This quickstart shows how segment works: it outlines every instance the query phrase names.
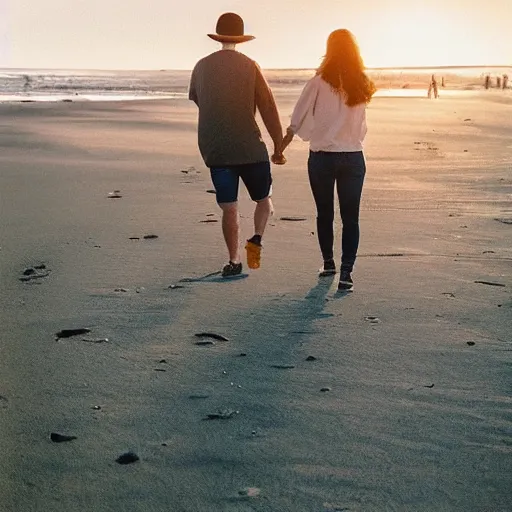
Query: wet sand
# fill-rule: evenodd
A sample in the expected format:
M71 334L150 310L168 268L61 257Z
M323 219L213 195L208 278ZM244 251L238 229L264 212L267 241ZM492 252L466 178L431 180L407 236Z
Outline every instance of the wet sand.
M512 96L493 92L435 100L412 98L376 98L368 111L367 172L361 216L362 235L353 295L338 296L334 280L316 278L320 263L313 206L306 173L307 145L297 140L289 147L287 166L273 168L275 214L266 232L262 268L242 279L226 282L213 274L226 261L219 223L201 221L220 219L209 178L196 149L195 108L184 101L0 105L0 307L0 452L4 458L0 486L0 511L277 511L507 511L512 501L510 463L512 435L510 385L512 305L512 194L511 168ZM245 190L241 191L242 236L250 236L252 207ZM215 332L229 339L209 345L196 345L198 332ZM285 126L296 97L281 95L277 97ZM42 263L48 276L21 282L24 270ZM87 327L90 333L56 340L58 330ZM122 466L115 459L130 450L141 460ZM51 442L51 432L77 437L67 442ZM281 221L285 216L305 216L304 222ZM226 418L206 420L220 411Z

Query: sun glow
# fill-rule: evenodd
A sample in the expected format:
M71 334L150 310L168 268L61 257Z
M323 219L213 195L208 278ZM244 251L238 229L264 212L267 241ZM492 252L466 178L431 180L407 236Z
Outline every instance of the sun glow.
M366 65L370 67L412 66L448 65L463 64L470 61L474 62L474 55L468 55L467 38L461 25L454 22L453 15L447 10L440 11L433 7L425 6L417 7L409 9L387 10L377 23L372 24L371 32L367 32L360 42Z

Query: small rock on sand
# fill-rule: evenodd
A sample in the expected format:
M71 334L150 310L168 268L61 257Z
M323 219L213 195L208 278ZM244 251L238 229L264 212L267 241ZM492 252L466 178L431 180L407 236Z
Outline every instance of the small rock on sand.
M324 387L319 390L322 392L327 392L331 391L331 388L329 387Z
M90 332L91 332L91 330L87 328L78 328L76 329L64 329L56 333L56 335L57 339L64 338L66 338L74 336L86 334Z
M307 357L306 360L307 361L314 361L318 359L314 356L311 356L311 355Z
M275 364L271 365L272 368L281 369L294 369L295 367L294 365L290 364Z
M117 463L123 465L130 464L136 462L140 460L137 454L133 452L126 452L118 457L116 460Z
M152 239L157 239L158 237L158 235L152 234L147 234L149 235L144 235L144 237L143 238L147 240Z
M52 441L56 443L67 442L72 441L77 439L77 437L75 436L65 435L57 433L52 432L50 435L51 442Z
M505 286L507 285L503 284L489 281L481 280L475 280L477 281L473 281L477 284L481 284L498 287L507 287Z
M308 219L304 217L294 216L284 216L279 219L283 221L296 222L305 221Z
M204 419L209 420L224 420L233 418L235 414L239 414L237 413L239 412L231 409L226 409L224 410L219 410L219 411L215 413L207 414L206 418Z
M201 333L196 333L195 336L199 338L211 338L220 341L228 341L230 340L222 335L221 335L211 332L199 332Z
M216 191L212 189L208 189L207 191L206 189L206 192L212 194L216 194Z

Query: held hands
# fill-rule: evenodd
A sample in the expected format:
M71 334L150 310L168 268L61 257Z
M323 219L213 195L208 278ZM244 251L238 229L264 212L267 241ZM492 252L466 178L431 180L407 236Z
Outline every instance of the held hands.
M284 151L293 139L294 135L293 131L288 127L287 132L282 141L280 147L276 147L274 153L271 158L272 162L277 165L284 165L287 161L283 154Z
M282 152L276 149L274 153L271 158L272 163L276 165L284 165L287 161Z

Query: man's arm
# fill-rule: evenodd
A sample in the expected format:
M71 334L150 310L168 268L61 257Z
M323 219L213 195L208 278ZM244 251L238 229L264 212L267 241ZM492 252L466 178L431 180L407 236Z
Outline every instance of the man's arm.
M284 163L281 152L281 148L283 137L282 127L274 97L271 90L262 73L260 68L256 64L256 92L255 90L256 105L261 115L263 121L274 143L274 154L272 160L276 163Z

